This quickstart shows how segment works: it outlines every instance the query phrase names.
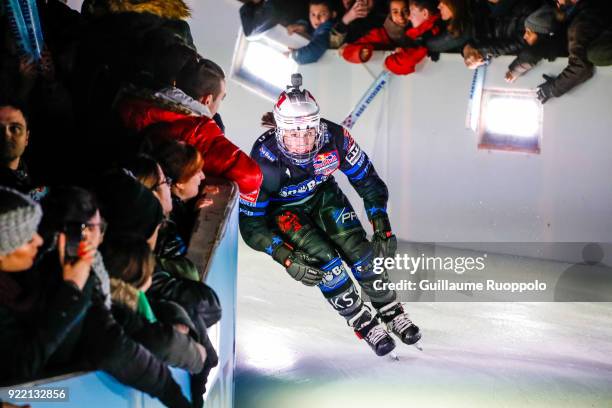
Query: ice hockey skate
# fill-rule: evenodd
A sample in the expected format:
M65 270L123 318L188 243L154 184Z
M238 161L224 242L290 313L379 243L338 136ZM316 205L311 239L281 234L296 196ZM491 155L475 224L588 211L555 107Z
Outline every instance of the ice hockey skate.
M384 356L391 352L395 347L395 342L383 326L376 317L365 305L356 316L349 320L348 324L353 327L358 338L365 340L378 356Z
M405 312L401 303L393 302L383 307L379 311L382 321L387 325L387 329L395 335L400 338L402 342L409 345L413 345L421 339L421 333L418 327L413 323Z

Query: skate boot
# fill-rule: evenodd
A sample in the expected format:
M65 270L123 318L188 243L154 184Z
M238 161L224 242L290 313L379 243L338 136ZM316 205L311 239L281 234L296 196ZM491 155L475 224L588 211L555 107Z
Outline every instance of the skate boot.
M348 324L353 327L358 338L365 340L378 356L383 356L392 351L395 347L395 343L393 339L378 320L374 314L365 306L363 306L360 312L355 316L349 320Z
M402 304L397 302L393 302L379 309L379 313L383 322L386 323L388 330L397 336L406 344L411 345L419 341L421 337L421 334L418 327L409 319L408 315L404 310Z

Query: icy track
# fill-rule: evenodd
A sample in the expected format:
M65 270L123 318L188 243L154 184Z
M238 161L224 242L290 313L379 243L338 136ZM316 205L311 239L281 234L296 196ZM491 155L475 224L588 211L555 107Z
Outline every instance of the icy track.
M314 407L320 408L445 407L612 407L612 303L413 303L407 305L411 317L423 330L422 352L398 342L396 352L400 361L376 357L366 344L358 340L342 319L330 307L316 288L308 288L294 281L269 256L254 251L241 242L239 248L236 402L236 408L291 408Z

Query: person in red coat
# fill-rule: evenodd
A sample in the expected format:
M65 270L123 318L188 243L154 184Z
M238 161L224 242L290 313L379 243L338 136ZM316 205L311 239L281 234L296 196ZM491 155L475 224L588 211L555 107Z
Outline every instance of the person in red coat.
M339 50L341 56L351 63L361 63L366 62L371 58L373 49L382 50L391 50L401 45L405 38L405 31L409 21L409 0L392 0L389 4L389 14L384 23L383 27L378 27L371 30L367 34L356 41L342 46Z
M341 50L341 54L347 61L355 63L363 63L369 61L375 49L391 49L395 48L395 52L386 58L384 64L385 69L397 75L406 75L415 72L415 66L427 56L428 51L423 42L428 38L437 35L441 32L438 24L439 18L435 1L429 0L412 0L408 1L392 0L390 4L390 15L386 22L384 27L373 29L365 36L353 43L346 46ZM395 34L397 26L406 25L406 18L412 24L406 29L401 29L401 36ZM408 9L409 15L405 16L406 3L408 3Z
M148 89L127 88L122 91L117 103L117 109L123 125L132 130L139 132L147 128L148 135L159 135L186 142L199 150L204 159L204 174L220 176L236 182L242 196L257 196L262 180L262 174L257 164L245 153L227 139L218 124L212 119L218 111L220 105L225 96L225 77L222 69L212 61L198 57L184 66L176 76L175 86L162 89L156 92Z

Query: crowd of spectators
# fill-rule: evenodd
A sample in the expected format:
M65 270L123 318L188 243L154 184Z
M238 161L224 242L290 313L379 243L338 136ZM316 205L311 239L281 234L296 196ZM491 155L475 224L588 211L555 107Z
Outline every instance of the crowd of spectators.
M225 73L216 63L203 57L195 47L187 20L191 12L183 0L85 0L79 13L59 0L37 1L45 47L39 57L28 53L12 24L10 5L3 1L0 12L0 259L0 385L13 385L74 371L102 369L123 383L154 396L170 407L202 407L209 371L218 364L218 355L208 336L208 329L221 319L221 307L216 292L202 281L201 269L187 257L197 210L209 206L218 196L218 187L205 185L205 175L219 176L237 182L241 193L253 193L261 184L261 172L255 163L226 138L218 109L225 96ZM181 367L190 373L191 398L186 398L172 376L168 366Z
M197 266L187 257L196 210L210 205L218 190L205 184L205 175L220 176L236 182L242 195L256 194L263 176L254 161L226 138L219 108L225 96L226 77L221 67L198 52L186 21L191 12L183 0L85 0L79 13L59 0L37 0L45 45L39 59L25 52L11 24L8 2L0 10L0 289L0 385L17 384L73 370L102 369L121 382L152 395L171 407L202 406L208 373L219 361L206 330L221 319L221 309L215 291L204 283ZM410 74L423 58L437 59L440 52L460 52L469 68L475 68L500 55L516 55L505 77L511 83L542 60L568 55L568 66L556 77L548 77L538 90L541 101L560 96L594 75L594 66L612 63L611 1L605 0L362 0L251 0L242 5L240 14L246 36L255 35L281 23L290 34L310 37L308 45L289 53L300 65L317 61L331 47L350 63L367 63L374 50L390 50L383 67L398 75ZM167 366L182 367L191 373L191 401L184 397Z
M289 2L280 0L246 0L239 11L245 35L250 36L259 34L278 24L285 25L289 35L303 35L310 41L305 47L291 50L287 54L299 64L314 63L320 59L327 49L337 49L341 57L351 63L364 63L370 60L373 50L387 50L392 52L384 59L384 68L397 76L414 73L416 65L428 56L436 62L441 52L453 52L462 54L467 68L474 69L501 55L516 55L505 75L506 82L514 82L544 59L552 60L558 57L568 57L568 65L557 77L545 76L545 81L538 88L538 98L543 104L552 97L559 97L594 76L596 66L612 66L612 2L605 0L298 0Z

